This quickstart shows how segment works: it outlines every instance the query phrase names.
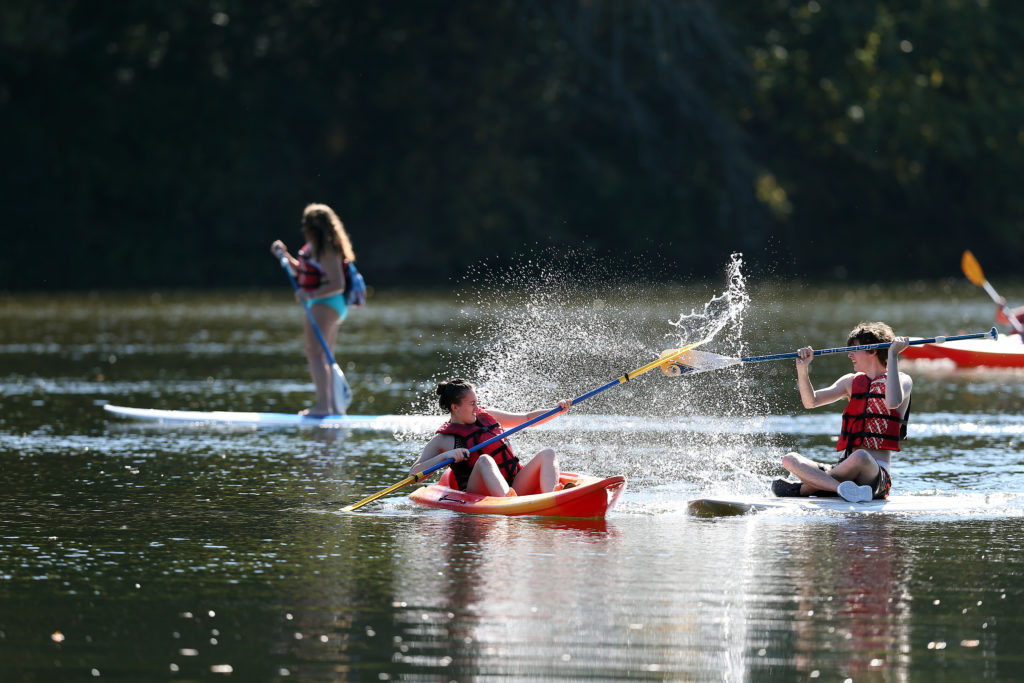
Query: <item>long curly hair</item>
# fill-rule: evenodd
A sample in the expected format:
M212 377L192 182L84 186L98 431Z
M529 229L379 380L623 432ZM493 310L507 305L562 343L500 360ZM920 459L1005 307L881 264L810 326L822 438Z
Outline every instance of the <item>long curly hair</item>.
M328 205L317 203L311 203L304 208L302 219L302 229L304 234L311 243L316 257L322 257L330 248L342 256L345 261L354 262L356 258L351 242L342 222L334 211Z

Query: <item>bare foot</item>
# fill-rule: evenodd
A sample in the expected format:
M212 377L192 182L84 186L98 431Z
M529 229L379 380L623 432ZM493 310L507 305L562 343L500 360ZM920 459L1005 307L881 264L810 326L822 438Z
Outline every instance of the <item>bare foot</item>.
M299 411L298 415L305 417L318 418L327 417L333 414L328 411L322 411L314 410L314 408L307 408Z

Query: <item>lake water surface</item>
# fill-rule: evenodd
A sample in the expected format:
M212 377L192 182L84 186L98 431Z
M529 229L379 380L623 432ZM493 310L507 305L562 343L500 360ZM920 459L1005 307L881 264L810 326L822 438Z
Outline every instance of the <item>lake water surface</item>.
M615 680L1010 680L1024 676L1024 456L1024 374L903 366L915 379L911 438L894 461L895 494L986 496L990 505L925 515L773 513L703 520L687 514L687 500L720 493L764 494L788 449L831 460L841 405L806 411L800 407L791 360L672 379L653 372L575 406L569 415L511 437L521 456L554 446L565 470L628 477L627 490L605 521L465 516L412 506L404 490L347 515L338 509L404 478L418 448L442 420L429 403L434 381L458 373L479 381L483 403L513 410L543 408L596 388L680 343L679 315L699 310L724 286L563 289L512 296L471 290L448 295L381 293L343 325L336 354L356 392L351 413L396 415L390 430L290 428L267 429L148 425L106 418L102 404L173 409L298 411L312 395L300 338L302 313L287 292L133 293L0 298L0 454L6 494L0 499L0 664L4 680L357 680L592 679ZM886 320L901 334L927 336L988 330L993 306L970 284L953 282L844 290L795 285L753 287L748 308L704 348L733 356L788 352L802 345L839 346L858 320ZM849 370L840 354L817 359L811 372L818 386Z

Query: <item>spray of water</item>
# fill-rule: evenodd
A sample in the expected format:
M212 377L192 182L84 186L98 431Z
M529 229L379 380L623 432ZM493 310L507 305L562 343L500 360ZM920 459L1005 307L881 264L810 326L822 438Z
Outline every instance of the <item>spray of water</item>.
M501 267L493 263L482 264L468 275L459 303L471 333L454 344L446 376L462 375L474 382L482 405L514 412L553 407L557 400L581 395L657 358L666 349L700 341L707 350L730 355L742 355L742 317L749 303L740 254L734 254L725 268L726 289L716 293L705 285L669 286L646 281L639 267L626 273L585 252L546 253ZM757 389L743 381L742 369L733 368L689 376L668 378L656 369L574 406L570 415L513 436L516 451L527 458L542 447L555 447L564 469L599 474L625 473L633 482L632 488L684 482L703 490L741 482L755 487L764 459L764 435L756 432L761 410ZM429 395L421 407L429 409Z
M679 346L697 341L706 344L716 339L725 330L729 331L723 340L724 346L732 348L738 353L741 349L743 314L749 304L746 282L742 272L742 254L733 253L726 269L727 289L722 293L714 296L704 304L701 311L692 310L687 314L681 313L678 319L670 324L677 329Z

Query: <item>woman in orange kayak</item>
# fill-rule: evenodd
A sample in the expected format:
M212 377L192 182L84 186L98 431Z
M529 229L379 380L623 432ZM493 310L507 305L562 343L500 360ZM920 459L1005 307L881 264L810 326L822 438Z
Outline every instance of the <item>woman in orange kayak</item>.
M525 465L520 462L505 439L499 439L482 449L470 453L471 448L503 433L503 427L512 428L541 415L548 410L539 410L524 414L481 408L478 404L474 386L465 379L456 378L439 384L436 389L440 408L449 413L449 419L426 445L410 470L410 474L419 473L447 459L453 459L452 470L460 490L491 496L544 493L560 489L559 478L560 470L554 451L549 448L540 451ZM540 424L567 412L572 404L570 398L558 402L561 412L535 424Z

